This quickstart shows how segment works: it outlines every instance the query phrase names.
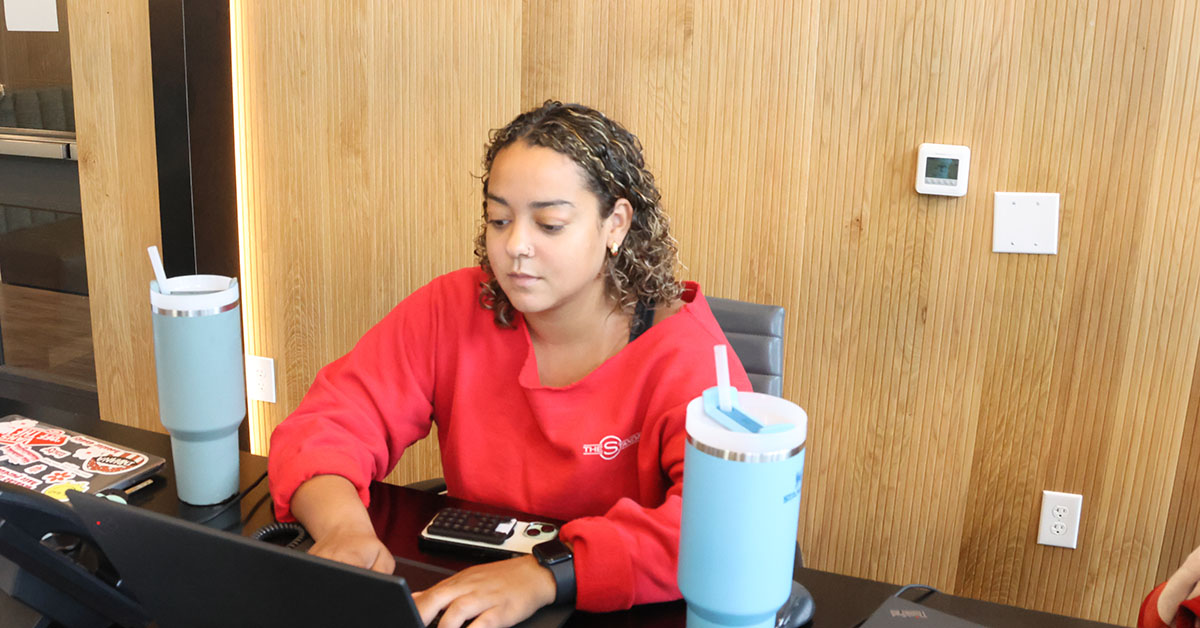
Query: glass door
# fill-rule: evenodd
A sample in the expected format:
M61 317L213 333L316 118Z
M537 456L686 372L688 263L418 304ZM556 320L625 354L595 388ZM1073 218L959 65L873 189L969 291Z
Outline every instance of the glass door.
M89 307L78 168L75 151L75 124L67 20L66 0L0 0L0 113L0 363L0 371L94 392L96 380Z

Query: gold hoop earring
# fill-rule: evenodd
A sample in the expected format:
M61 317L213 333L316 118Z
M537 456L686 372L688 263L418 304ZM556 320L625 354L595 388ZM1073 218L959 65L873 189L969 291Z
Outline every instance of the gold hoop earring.
M610 246L610 251L612 256L617 256L620 245L616 242L613 242Z

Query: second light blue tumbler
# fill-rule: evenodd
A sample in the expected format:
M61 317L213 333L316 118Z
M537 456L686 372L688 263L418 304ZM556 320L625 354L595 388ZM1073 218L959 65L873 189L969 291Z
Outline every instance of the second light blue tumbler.
M238 493L239 477L238 429L246 411L239 289L236 279L213 275L191 275L166 279L166 293L155 280L150 285L160 417L171 438L177 492L180 500L191 505L209 505L222 502Z
M768 395L740 392L741 410L763 424L776 430L751 433L731 431L707 415L701 398L694 399L687 408L687 443L685 453L678 582L687 604L687 628L772 628L779 610L791 595L807 422L806 412L793 403ZM786 422L792 427L780 430Z

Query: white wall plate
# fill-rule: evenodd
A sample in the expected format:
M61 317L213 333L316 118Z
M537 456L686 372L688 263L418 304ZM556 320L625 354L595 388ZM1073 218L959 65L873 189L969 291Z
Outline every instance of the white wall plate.
M1058 254L1058 245L1060 206L1060 195L1056 193L1035 193L995 192L994 209L993 252L1003 253Z

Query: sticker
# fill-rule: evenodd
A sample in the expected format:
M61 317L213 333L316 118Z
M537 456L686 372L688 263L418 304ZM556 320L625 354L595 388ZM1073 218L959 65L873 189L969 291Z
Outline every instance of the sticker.
M88 478L93 477L93 474L83 470L80 466L70 462L60 462L49 459L44 459L44 461L48 466L72 473L77 477Z
M47 445L58 446L65 444L68 440L67 436L61 429L47 429L23 427L0 432L0 443L9 445L16 444L35 446L43 446Z
M123 452L119 454L106 454L89 459L83 465L86 470L111 475L135 469L145 464L148 459L145 455L129 452Z
M89 447L83 447L75 451L72 455L76 459L84 460L101 455L105 453L110 453L98 447L87 446Z
M13 444L2 448L6 456L9 461L22 466L32 464L41 460L41 456L27 446Z
M126 453L124 450L102 443L82 435L72 436L70 440L75 443L86 446L88 452L119 454ZM90 453L89 456L96 455L96 453Z
M67 483L52 485L43 490L42 493L53 498L64 502L68 501L66 494L67 490L76 490L85 493L90 485L88 482L67 482Z
M24 474L16 472L6 468L0 467L0 481L24 487L32 490L37 488L42 483L42 481Z
M50 483L59 483L68 481L74 479L75 475L76 474L69 471L59 470L60 471L55 471L43 477L43 481Z
M41 450L41 454L57 459L62 459L70 456L70 453L56 446L52 447L46 447Z
M44 464L39 464L25 468L25 472L31 475L36 475L41 473L45 471L48 467Z

